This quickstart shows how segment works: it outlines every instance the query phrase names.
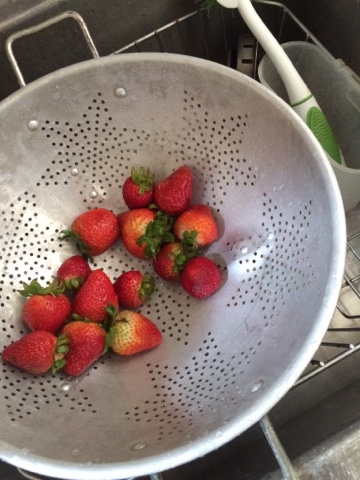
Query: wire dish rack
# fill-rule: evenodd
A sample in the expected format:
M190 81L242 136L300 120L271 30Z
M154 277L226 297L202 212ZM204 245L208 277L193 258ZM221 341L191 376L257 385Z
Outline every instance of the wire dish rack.
M257 65L264 52L251 35L238 15L232 11L216 6L209 10L200 8L153 31L116 50L112 54L148 51L175 53L199 57L234 68L257 79ZM360 317L360 210L359 206L347 215L348 232L346 265L344 275L344 280L337 305L337 309L331 321L330 326L315 356L303 374L295 384L293 389L360 350L360 325L357 321ZM295 40L311 42L324 48L316 38L296 17L287 7L278 2L253 0L260 15L266 10L271 9L271 15L267 14L267 18L271 18L270 29L280 43ZM259 423L278 461L285 478L292 479L298 478L273 429L270 420L266 417ZM20 471L23 476L29 479L39 478L26 472ZM161 473L149 476L153 480L161 480Z

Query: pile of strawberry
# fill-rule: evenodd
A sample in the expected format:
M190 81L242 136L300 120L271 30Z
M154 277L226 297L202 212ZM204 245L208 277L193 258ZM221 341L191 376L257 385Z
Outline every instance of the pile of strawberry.
M155 280L153 275L135 270L124 271L113 283L104 269L92 269L89 263L96 256L104 253L120 239L125 249L136 258L151 260L156 274L164 280L176 282L191 296L201 299L211 295L221 286L221 273L217 264L203 254L203 248L211 244L218 236L216 221L209 207L201 204L191 205L193 186L193 175L189 166L182 166L156 185L152 174L146 169L132 170L131 175L123 184L122 193L128 209L117 215L105 208L96 208L82 213L72 222L71 229L62 231L61 240L72 238L81 254L74 255L61 264L52 283L44 288L36 279L24 284L19 293L26 298L22 312L22 319L29 329L29 333L6 347L2 354L3 360L31 374L43 374L50 370L54 373L60 370L71 376L80 375L110 349L117 354L127 356L157 347L162 342L162 333L152 321L136 310L147 300L154 290Z

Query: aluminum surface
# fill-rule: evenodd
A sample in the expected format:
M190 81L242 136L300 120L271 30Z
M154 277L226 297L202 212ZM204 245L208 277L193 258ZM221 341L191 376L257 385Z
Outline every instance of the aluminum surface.
M33 83L3 102L0 108L1 134L1 176L2 232L0 261L2 276L0 291L3 329L1 348L25 331L20 316L22 300L15 294L21 283L35 277L49 282L61 261L75 252L71 245L58 241L58 234L84 209L102 205L117 212L124 209L119 188L133 165L149 166L159 179L185 162L194 169L196 189L193 201L210 204L220 225L220 238L207 252L222 266L224 286L204 303L191 299L176 286L158 282L155 295L142 311L158 324L164 335L164 342L158 349L126 360L110 354L80 378L73 380L61 375L35 378L3 365L0 381L4 396L0 405L1 431L0 455L3 460L28 470L49 476L76 479L119 479L162 471L206 454L239 435L271 409L296 381L316 351L334 312L345 260L345 221L340 196L333 173L316 141L287 105L250 79L217 64L178 55L136 54L90 61L64 69ZM105 269L114 280L128 266L144 268L144 263L132 259L118 244L96 260L96 266Z

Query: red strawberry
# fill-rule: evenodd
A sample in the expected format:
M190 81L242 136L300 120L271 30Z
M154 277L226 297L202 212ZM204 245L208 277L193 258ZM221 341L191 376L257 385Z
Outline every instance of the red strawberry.
M20 369L33 374L43 374L52 368L55 370L63 366L63 357L67 350L66 341L63 337L58 338L53 334L46 331L36 331L30 333L18 340L12 343L4 349L2 356L3 360L15 366Z
M126 211L119 214L118 218L120 229L120 234L127 251L138 258L146 258L154 256L157 254L163 242L174 240L171 231L173 224L173 219L161 211L155 212L154 210L145 208Z
M64 359L65 361L64 372L69 375L74 376L80 375L82 373L97 360L106 351L106 332L99 324L91 322L75 321L69 323L63 328L62 333L68 341L68 354L67 352Z
M211 210L207 205L198 204L192 206L181 214L176 220L174 224L174 233L180 240L184 240L185 237L190 235L197 247L201 248L209 245L218 237L218 231L215 219Z
M155 186L153 177L148 168L146 171L142 166L138 171L134 167L131 171L131 176L126 179L122 188L122 194L125 202L129 209L134 209L146 207L152 202Z
M105 308L113 305L118 308L118 298L111 281L107 274L102 269L97 269L92 271L84 283L77 292L73 301L73 314L75 314L75 320L79 317L94 322L104 322L108 315Z
M188 261L181 273L180 280L182 286L188 294L196 298L206 298L213 294L220 286L222 281L220 269L215 262L208 258L204 257L196 257L189 260Z
M69 300L63 293L64 289L64 285L55 280L47 287L42 287L38 282L36 278L28 284L23 282L23 289L18 292L27 298L22 310L22 318L29 328L34 331L41 330L50 332L56 334L71 315L71 305Z
M119 226L117 218L115 214L109 210L104 208L96 208L85 212L76 217L71 226L71 230L63 230L61 240L68 238L74 237L81 253L89 257L98 255L109 249L119 237Z
M193 175L191 169L187 166L181 166L174 172L157 185L155 189L154 196L155 202L159 208L161 210L169 215L178 215L189 207L192 195Z
M171 242L163 245L159 253L156 257L153 264L155 272L163 279L170 281L175 281L180 279L180 271L184 266L188 258L186 254L183 250L181 242Z
M162 340L162 334L155 324L149 319L137 312L129 310L125 310L118 313L113 320L113 324L109 332L109 344L113 351L121 355L131 355L136 353L154 348L160 344Z
M143 274L139 271L127 271L120 275L114 283L114 288L119 300L119 306L127 308L139 308L145 301L154 291L154 278L148 274Z
M139 245L138 241L145 233L148 226L155 218L156 212L147 208L142 208L126 211L118 215L118 219L120 230L120 234L126 249L129 253L139 258L146 258L145 250L146 246L145 242Z
M57 272L57 279L63 282L68 290L77 290L84 282L91 272L92 269L82 255L75 255L65 260L60 266Z

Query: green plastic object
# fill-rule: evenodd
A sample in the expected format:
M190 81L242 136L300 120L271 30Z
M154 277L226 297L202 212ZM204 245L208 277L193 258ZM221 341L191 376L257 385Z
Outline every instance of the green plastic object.
M309 127L312 131L324 149L331 158L335 161L340 164L342 163L341 158L341 153L337 142L334 134L325 116L322 111L318 108L313 106L309 110L307 114L306 122Z

